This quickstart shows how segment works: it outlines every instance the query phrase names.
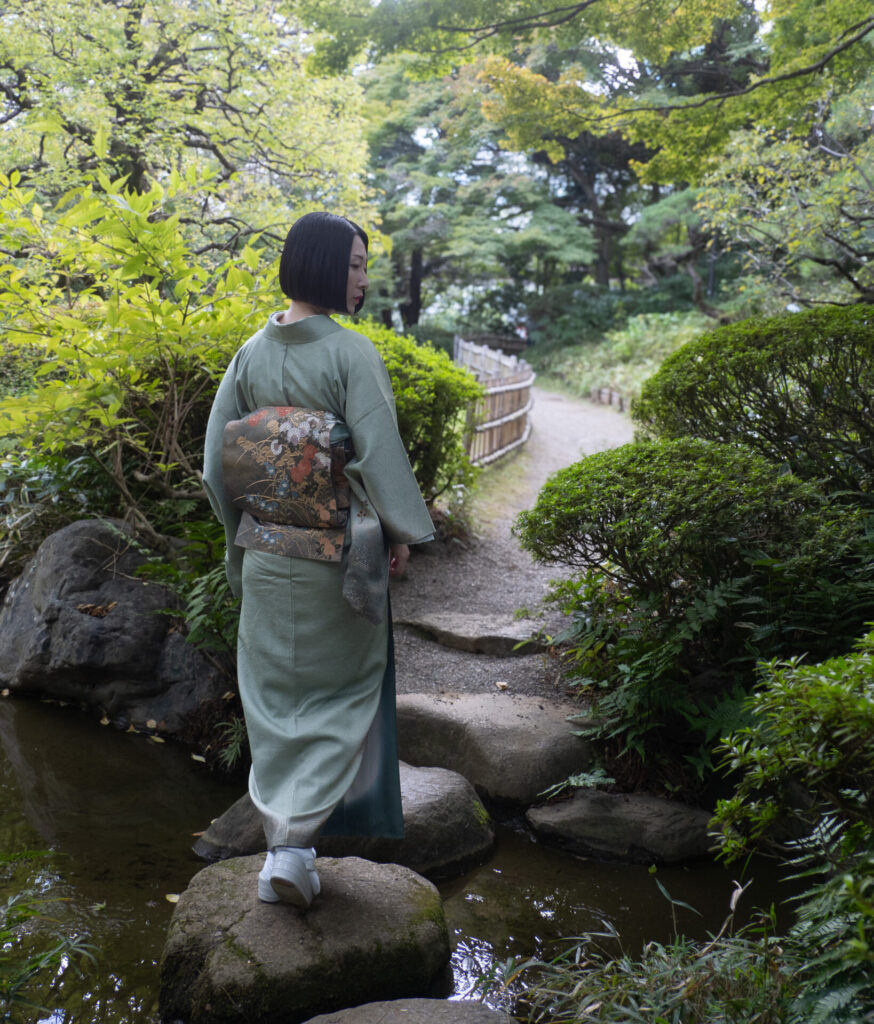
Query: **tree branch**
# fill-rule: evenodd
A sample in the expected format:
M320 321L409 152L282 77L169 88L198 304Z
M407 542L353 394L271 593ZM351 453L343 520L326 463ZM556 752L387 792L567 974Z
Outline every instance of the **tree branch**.
M743 88L731 92L709 94L696 101L674 104L632 107L616 112L595 117L585 118L587 122L599 123L635 113L663 113L669 116L673 113L702 108L715 103L722 104L728 100L747 95L767 86L781 83L821 72L834 57L849 49L874 30L874 14L844 31L839 38L845 40L833 47L818 60L806 66L756 80ZM847 31L854 33L846 39Z
M521 16L474 27L446 25L439 24L435 26L438 31L471 35L475 37L474 44L504 31L523 31L536 28L556 27L571 21L589 7L597 4L601 0L583 0L583 2L534 14Z

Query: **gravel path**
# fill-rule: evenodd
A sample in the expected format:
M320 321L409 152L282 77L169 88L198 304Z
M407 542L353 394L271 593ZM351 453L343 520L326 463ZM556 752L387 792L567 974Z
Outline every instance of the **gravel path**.
M462 544L430 544L413 553L405 578L392 583L391 597L395 618L409 618L436 611L466 611L473 615L505 616L508 622L523 608L532 628L555 632L562 619L552 608L541 606L550 580L561 575L559 567L536 565L511 534L510 528L519 511L532 507L547 476L585 455L630 442L634 431L630 419L616 410L535 388L531 436L522 450L483 470L472 501L474 536ZM494 692L497 682L507 683L508 692L532 695L561 693L563 689L554 659L538 654L501 658L460 652L425 639L408 627L395 625L398 692Z

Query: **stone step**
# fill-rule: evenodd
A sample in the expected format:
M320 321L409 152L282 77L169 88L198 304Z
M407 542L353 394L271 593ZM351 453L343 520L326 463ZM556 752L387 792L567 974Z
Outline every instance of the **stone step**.
M530 809L526 815L527 822L541 841L589 857L640 863L673 864L708 855L712 842L708 834L711 813L675 802L643 794L613 794L590 790L577 790L570 799Z
M305 1024L513 1024L513 1019L505 1013L490 1008L480 1003L460 1001L448 1001L429 999L406 999L374 1003L317 1016Z
M573 733L582 723L568 721L568 716L582 711L580 705L505 693L490 694L401 694L397 699L399 755L410 764L442 767L463 775L483 798L496 803L526 807L541 801L543 790L591 766L593 754L591 744Z
M445 646L467 652L502 657L531 655L545 649L544 642L533 635L532 623L521 620L514 620L504 615L473 614L464 612L430 612L414 616L395 618L393 624L405 626Z
M413 767L402 762L399 766L405 835L401 840L364 837L324 836L318 842L318 853L329 856L359 856L374 861L401 864L429 878L440 880L454 877L486 859L494 846L494 831L488 814L470 783L457 773L436 767ZM266 847L260 815L246 793L211 824L194 845L194 852L204 860L211 861L260 852Z
M403 866L375 864L358 858L318 859L315 864L321 878L322 893L304 913L284 903L262 903L257 896L257 877L264 860L259 856L221 861L196 873L174 909L161 962L160 1019L165 1022L184 1021L188 1024L299 1024L321 1013L376 1001L427 996L449 961L449 942L440 896L433 884Z

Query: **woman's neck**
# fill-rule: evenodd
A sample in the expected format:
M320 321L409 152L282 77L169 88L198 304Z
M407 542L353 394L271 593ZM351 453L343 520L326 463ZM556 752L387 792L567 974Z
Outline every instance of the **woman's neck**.
M323 308L317 307L305 302L295 301L283 313L279 314L277 318L279 323L288 324L302 320L313 316L322 315L328 315L329 311Z

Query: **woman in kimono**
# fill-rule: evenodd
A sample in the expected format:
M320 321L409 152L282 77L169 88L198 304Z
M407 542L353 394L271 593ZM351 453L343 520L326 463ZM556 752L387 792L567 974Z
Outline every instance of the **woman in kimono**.
M289 230L280 261L279 282L291 306L277 313L237 351L218 389L206 432L204 483L211 504L226 530L228 579L233 593L242 598L238 646L238 679L252 755L248 792L263 818L268 854L257 885L261 900L283 900L305 909L320 890L313 845L320 834L401 836L403 832L395 730L394 664L387 592L389 574L402 574L412 544L432 539L432 524L399 435L390 378L371 340L331 320L331 313L354 314L361 308L367 285L367 234L351 221L325 212L302 216Z

